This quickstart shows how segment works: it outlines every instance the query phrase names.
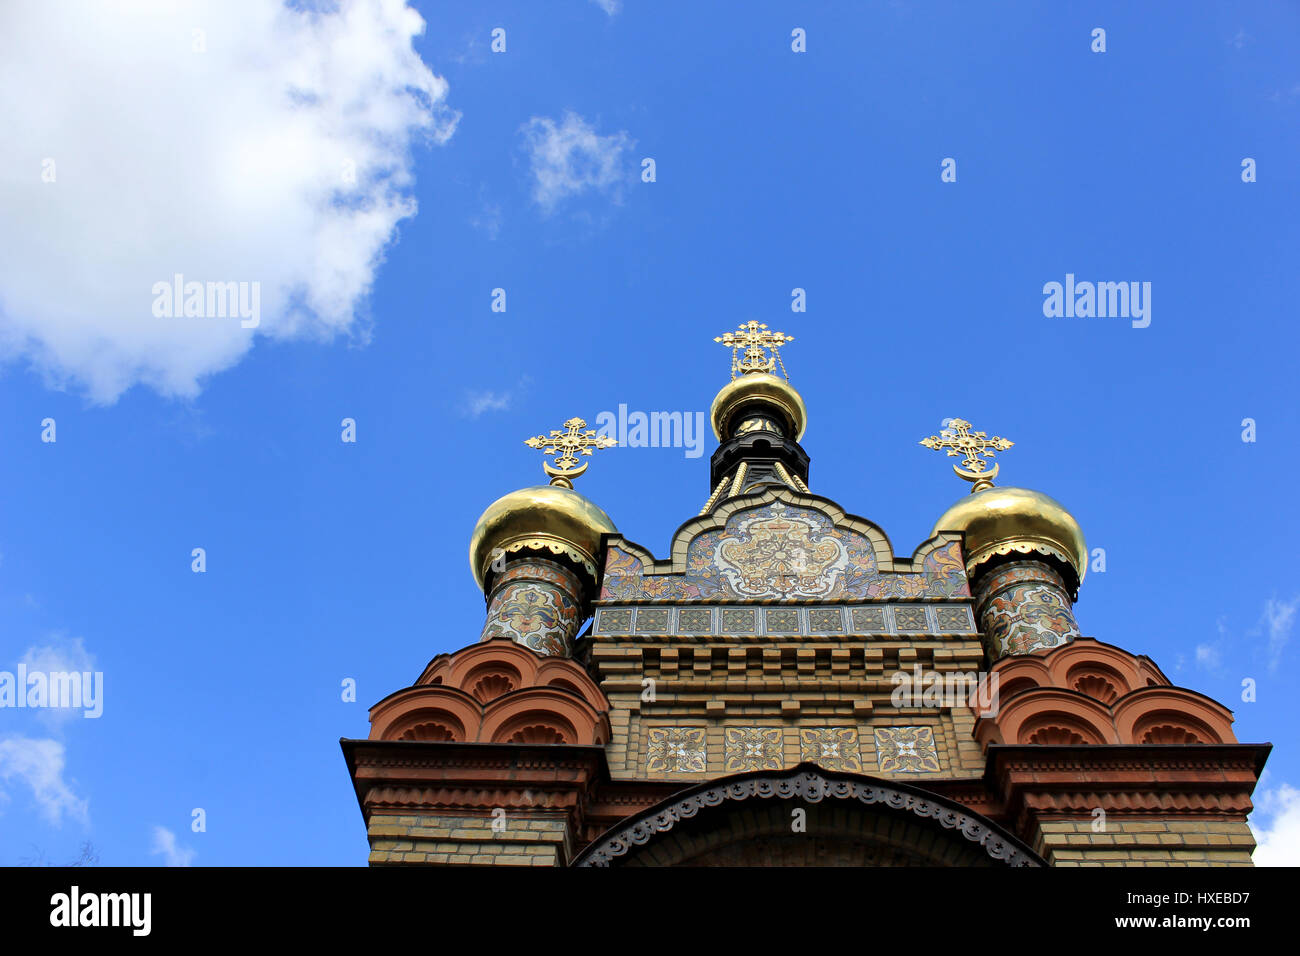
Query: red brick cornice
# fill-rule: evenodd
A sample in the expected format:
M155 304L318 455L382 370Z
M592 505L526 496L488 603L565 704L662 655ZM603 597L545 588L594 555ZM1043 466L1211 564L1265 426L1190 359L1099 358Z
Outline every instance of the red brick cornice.
M581 826L595 786L609 778L604 748L595 746L499 744L341 739L341 744L363 816L369 824L371 813L412 809L486 811L498 808L523 807L566 814L575 833Z
M1014 821L1022 838L1031 831L1036 820L1049 816L1089 817L1098 807L1107 813L1212 816L1240 819L1252 809L1250 797L1272 745L1266 744L1184 745L1145 745L989 746L985 777L988 788L1003 805L1005 817Z

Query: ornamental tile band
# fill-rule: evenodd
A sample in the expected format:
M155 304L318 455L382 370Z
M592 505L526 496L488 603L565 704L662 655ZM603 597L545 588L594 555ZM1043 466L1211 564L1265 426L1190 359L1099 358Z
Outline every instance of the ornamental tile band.
M920 572L883 572L878 568L874 543L858 531L836 527L826 513L777 501L732 514L722 529L700 533L689 543L684 573L647 574L639 558L615 546L608 547L601 601L741 601L759 599L810 601L873 600L970 597L960 544L952 541L926 554Z
M804 761L813 762L828 770L861 772L857 728L828 727L824 728L802 728L800 732L801 754Z
M738 772L754 770L780 770L784 765L782 730L778 727L726 727L724 740L725 752L725 771Z
M880 772L940 772L940 767L932 728L927 726L908 726L902 727L876 728L874 733Z
M655 727L648 731L647 770L650 774L667 773L700 772L706 771L705 727Z

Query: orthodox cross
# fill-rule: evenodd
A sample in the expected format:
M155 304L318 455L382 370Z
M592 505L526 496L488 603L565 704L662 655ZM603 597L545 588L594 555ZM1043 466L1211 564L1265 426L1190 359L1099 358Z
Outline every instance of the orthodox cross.
M738 373L771 373L779 365L783 376L788 377L779 353L779 347L793 341L793 337L780 332L769 331L766 324L751 321L740 325L736 332L729 332L719 337L715 337L714 341L732 349L732 379L736 378ZM743 350L743 358L739 353ZM767 353L770 349L771 358Z
M966 480L974 483L972 494L993 487L992 479L998 474L999 466L995 462L991 470L987 470L989 463L984 456L992 458L997 450L1005 450L1013 446L1013 442L997 436L989 438L984 431L971 431L972 423L959 419L951 419L939 437L934 435L919 441L922 445L935 450L944 450L951 458L963 453L962 466L952 465L956 474Z
M589 462L579 463L578 455L591 456L594 449L602 449L617 446L617 441L609 436L598 436L595 429L585 429L586 423L582 418L573 417L564 423L564 430L551 430L549 437L539 435L525 440L525 444L533 448L542 448L546 456L554 456L554 466L548 462L543 463L544 470L551 478L551 484L572 489L572 479L582 475L589 466Z

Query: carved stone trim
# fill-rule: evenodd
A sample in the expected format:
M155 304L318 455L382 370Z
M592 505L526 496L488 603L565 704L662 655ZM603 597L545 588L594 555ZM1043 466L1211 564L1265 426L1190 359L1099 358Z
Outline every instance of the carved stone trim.
M1045 866L1044 861L1018 839L984 817L944 797L923 790L862 775L825 772L807 763L780 774L762 771L733 775L683 791L609 830L586 848L575 860L573 866L608 867L616 858L670 830L680 821L695 817L701 810L731 802L799 799L813 804L826 800L852 801L907 812L923 820L931 819L983 848L992 859L1013 866Z

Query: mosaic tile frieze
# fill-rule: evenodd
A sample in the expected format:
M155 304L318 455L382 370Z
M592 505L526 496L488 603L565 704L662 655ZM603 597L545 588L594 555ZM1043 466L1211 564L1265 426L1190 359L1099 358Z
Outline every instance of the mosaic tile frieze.
M648 730L647 772L652 774L667 773L702 772L706 770L706 758L705 727L653 727Z
M641 560L617 547L608 548L601 601L739 601L759 599L813 601L872 600L969 597L969 589L959 544L953 541L925 555L920 573L881 572L878 567L873 543L864 534L836 526L827 515L814 509L794 506L777 501L730 515L724 528L698 534L688 546L684 573L647 575Z
M932 728L927 726L877 727L874 734L880 772L940 772L939 760Z
M726 727L724 733L725 771L729 773L756 770L778 770L783 768L784 762L782 731L781 727Z
M823 728L800 728L801 757L805 761L814 762L825 769L852 772L862 772L857 732L856 728L827 727Z

